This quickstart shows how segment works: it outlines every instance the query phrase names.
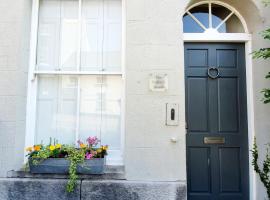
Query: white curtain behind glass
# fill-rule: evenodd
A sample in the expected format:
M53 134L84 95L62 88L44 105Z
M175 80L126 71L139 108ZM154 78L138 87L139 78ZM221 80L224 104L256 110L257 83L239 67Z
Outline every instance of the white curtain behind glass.
M38 38L37 65L38 70L77 70L77 54L80 53L79 69L83 71L101 71L102 69L108 71L121 71L121 1L117 0L82 0L82 6L81 27L79 27L79 5L77 0L40 0L40 7L39 23ZM80 52L77 51L78 44L80 41L81 47ZM78 39L79 31L81 31L81 40Z
M121 71L121 0L82 0L82 4L81 17L79 17L79 5L78 0L40 0L39 28L38 33L37 60L37 70L42 71L75 71L79 70L84 71ZM36 136L36 142L48 143L50 137L59 140L59 142L71 144L76 142L76 133L79 138L84 140L89 136L98 136L101 140L102 144L108 144L112 152L110 156L119 156L121 147L121 103L122 81L121 76L105 75L81 75L73 76L61 75L39 75L38 78Z
M43 142L48 145L50 137L53 139L57 139L63 143L73 144L75 140L76 117L77 93L77 78L70 76L45 76L39 78L39 82L37 100L37 112L36 135L36 142L39 143Z

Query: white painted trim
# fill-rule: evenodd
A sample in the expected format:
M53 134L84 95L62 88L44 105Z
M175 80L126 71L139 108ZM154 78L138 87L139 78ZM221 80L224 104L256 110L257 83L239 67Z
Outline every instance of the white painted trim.
M111 72L105 71L47 71L43 70L45 71L33 71L34 75L121 75L124 74L120 71Z
M222 34L217 34L220 36L218 37L212 38L211 34L207 39L203 33L199 34L194 34L190 35L190 33L185 33L184 36L184 42L244 42L245 44L245 48L246 70L246 80L247 102L247 106L248 128L248 134L249 156L249 184L250 200L252 200L256 199L256 174L253 169L252 162L251 164L252 159L252 155L249 150L252 150L255 133L254 110L254 101L253 97L254 97L253 91L254 91L253 87L253 83L252 60L252 54L251 56L252 48L252 44L251 35L249 34L240 34L242 35L237 34L227 35L229 36L224 38L223 39ZM238 40L237 41L237 36L239 36ZM236 36L231 36L234 35Z
M234 12L234 14L238 17L242 24L244 28L245 33L249 33L248 27L246 22L242 15L233 7L226 3L219 1L211 0L207 0L205 1L201 1L192 5L186 9L186 12L195 7L203 4L209 4L210 1L213 4L215 4L223 6L228 9Z
M251 34L243 33L184 33L183 36L183 40L186 42L243 42L250 41L251 39Z
M246 43L245 47L246 53L246 72L247 102L248 125L248 139L249 149L250 151L253 147L255 132L255 123L254 116L255 118L254 111L254 98L253 77L253 71L252 66L253 59L251 54L252 52L252 44L251 40L247 42ZM250 196L250 200L252 200L256 199L257 194L256 193L256 174L254 170L253 171L252 160L252 154L249 150L249 170Z
M38 24L38 20L39 4L39 0L33 0L32 3L32 12L31 25L30 46L29 64L28 79L27 99L26 116L26 124L25 147L31 146L34 145L35 141L35 126L36 100L37 80L33 78L33 73L35 69L36 65L36 50L37 46ZM27 162L27 158L25 156L24 158L24 162Z
M119 164L125 165L125 143L126 119L125 115L126 117L126 70L125 72L126 66L126 34L127 36L126 29L126 0L122 0L122 89L121 108L122 108L121 113L121 145L122 159L122 163Z

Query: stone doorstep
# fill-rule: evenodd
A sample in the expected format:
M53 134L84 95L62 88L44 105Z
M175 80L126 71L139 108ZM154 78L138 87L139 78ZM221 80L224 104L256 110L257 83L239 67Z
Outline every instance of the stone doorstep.
M105 173L101 175L85 175L79 174L79 180L85 179L104 180L125 180L124 166L106 166L105 169ZM17 171L12 170L7 173L7 177L10 178L28 178L51 179L68 179L68 175L62 174L33 174L27 171L22 170L18 171Z
M73 193L69 193L65 192L66 179L49 179L27 178L0 178L0 200L49 200L47 199L56 200L186 200L186 183L182 182L157 182L137 181L115 180L79 180L77 186Z

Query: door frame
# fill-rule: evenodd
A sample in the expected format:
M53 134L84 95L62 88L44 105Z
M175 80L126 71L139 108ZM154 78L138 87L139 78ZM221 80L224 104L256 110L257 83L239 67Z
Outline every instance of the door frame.
M252 35L245 33L220 33L216 34L216 33L212 34L206 33L183 33L183 42L182 46L184 47L184 44L188 42L192 42L196 43L200 42L207 43L217 42L228 43L245 43L245 50L246 72L246 82L247 104L247 109L248 131L248 141L249 163L249 193L250 199L256 199L256 174L253 169L252 164L252 155L249 150L252 150L254 139L255 134L254 113L254 105L253 82L252 63L252 59L253 59L251 54L252 50ZM183 52L183 58L184 56L184 50ZM183 68L184 73L184 67Z

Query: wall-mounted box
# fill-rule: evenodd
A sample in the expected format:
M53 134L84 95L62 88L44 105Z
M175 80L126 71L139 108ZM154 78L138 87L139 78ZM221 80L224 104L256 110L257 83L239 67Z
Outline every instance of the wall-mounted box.
M179 104L175 103L167 103L166 106L166 125L169 126L178 126L179 124Z

